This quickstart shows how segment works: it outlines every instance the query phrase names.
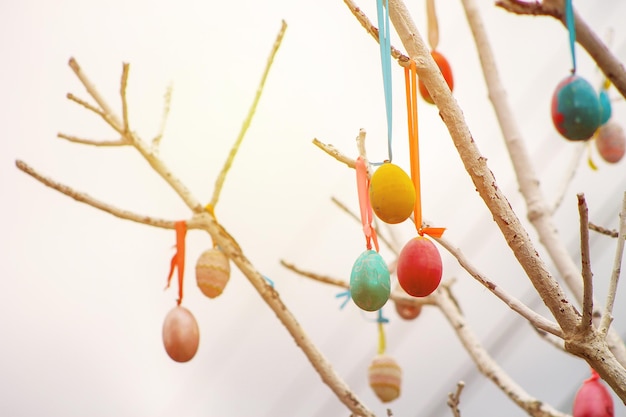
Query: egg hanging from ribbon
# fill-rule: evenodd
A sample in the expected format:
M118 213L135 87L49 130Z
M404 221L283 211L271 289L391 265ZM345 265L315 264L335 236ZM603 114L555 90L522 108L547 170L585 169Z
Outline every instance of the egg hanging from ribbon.
M353 266L350 278L350 294L352 299L359 308L368 311L375 311L380 309L388 301L390 294L390 274L387 266L383 258L375 250L367 250L358 257Z
M615 121L612 120L599 127L596 138L596 147L601 157L607 162L612 163L616 163L620 161L624 155L626 150L626 139L623 128Z
M590 83L583 78L576 75L571 75L562 80L557 86L552 96L551 109L552 119L555 127L560 134L567 139L572 141L585 140L590 139L600 125L601 119L601 109L598 95Z
M424 297L436 290L441 280L442 274L442 262L441 257L437 248L430 240L422 236L417 236L408 242L402 249L398 258L397 267L397 275L400 286L410 295L417 297Z
M389 162L385 162L376 169L371 179L369 191L372 208L377 217L386 223L393 224L401 223L409 217L413 211L416 195L414 186L409 176L398 166Z
M600 382L598 374L592 370L592 375L589 379L585 380L583 384L576 394L573 406L573 417L614 417L614 407L612 398L607 388Z
M178 305L169 311L165 318L162 330L162 336L165 349L170 358L177 362L187 362L195 356L199 345L199 328L196 319L189 310L182 306Z
M394 300L395 307L396 311L401 318L405 320L412 320L416 318L420 315L422 309L422 305L414 303L410 301L398 300Z
M401 388L402 371L400 367L392 357L383 354L375 356L368 369L368 377L370 386L381 401L385 403L392 401L399 397Z
M229 258L218 248L212 248L203 252L198 259L195 267L197 284L203 294L210 298L215 298L221 294L229 280L230 274Z
M434 60L438 66L441 72L449 87L450 91L453 91L454 87L454 81L452 72L451 67L449 63L445 57L440 53L435 50L431 51L431 55ZM418 86L420 94L425 101L431 104L434 104L434 102L424 83L420 79L418 82Z

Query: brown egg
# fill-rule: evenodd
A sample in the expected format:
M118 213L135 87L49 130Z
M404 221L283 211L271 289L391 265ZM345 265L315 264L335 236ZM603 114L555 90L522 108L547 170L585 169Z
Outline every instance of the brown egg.
M626 138L622 128L616 121L609 120L608 122L600 127L597 132L596 143L597 148L600 155L604 160L610 163L616 163L622 159L626 150Z
M170 358L177 362L186 362L192 359L195 355L197 351L199 343L199 328L196 320L190 311L184 307L177 306L169 311L164 321L162 335L165 349Z
M402 373L401 369L394 359L389 356L383 354L375 357L369 367L368 371L369 383L371 387L380 400L385 403L392 401L399 397L400 391Z
M196 276L197 284L203 294L210 298L215 298L221 294L229 280L230 274L229 258L220 250L216 248L205 250L199 257L196 264Z
M423 306L407 301L394 301L395 307L398 314L402 319L407 320L412 320L416 318L420 315Z

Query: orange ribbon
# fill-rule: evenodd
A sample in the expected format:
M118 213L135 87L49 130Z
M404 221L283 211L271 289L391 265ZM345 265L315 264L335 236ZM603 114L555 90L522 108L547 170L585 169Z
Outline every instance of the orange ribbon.
M177 305L181 304L183 296L183 280L185 264L185 238L187 230L186 221L178 221L175 223L176 239L176 252L171 260L170 270L168 275L166 289L169 288L175 267L178 273L178 281L179 297L177 301Z
M368 250L372 249L371 241L373 240L376 251L379 252L379 246L375 229L372 227L373 213L369 196L369 192L370 180L367 174L367 168L364 159L359 156L356 161L355 165L357 176L357 187L359 202L362 225L366 240L366 246Z
M414 210L414 220L417 231L420 236L424 234L434 237L441 237L446 228L422 227L421 193L420 176L419 153L418 114L417 113L417 81L416 66L415 62L411 59L409 67L404 67L406 92L409 143L410 161L410 171L416 194Z

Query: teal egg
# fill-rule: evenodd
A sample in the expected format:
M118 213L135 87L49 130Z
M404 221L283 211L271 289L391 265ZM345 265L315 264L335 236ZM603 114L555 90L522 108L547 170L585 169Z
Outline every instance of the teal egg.
M387 266L383 258L375 250L367 250L358 257L353 266L350 279L350 291L351 297L355 304L360 308L367 311L376 311L383 307L388 300L390 295L390 274Z
M612 108L609 96L607 91L604 88L599 91L599 101L600 105L601 115L600 125L604 125L610 118L612 114Z
M582 78L576 75L571 75L562 80L558 85L553 94L551 106L552 119L555 127L560 134L567 139L575 141L590 139L600 125L601 117L601 110L600 101L596 92L589 82Z

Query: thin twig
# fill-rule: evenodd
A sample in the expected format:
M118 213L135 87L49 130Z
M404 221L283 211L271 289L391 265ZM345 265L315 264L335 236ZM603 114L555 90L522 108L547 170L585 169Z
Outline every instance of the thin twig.
M583 194L577 194L579 215L580 217L580 230L581 252L583 291L583 311L580 326L581 331L586 332L591 329L593 317L593 274L591 268L589 241L588 214L588 209L586 201Z
M589 222L589 229L596 232L615 238L617 238L619 233L617 230L613 230L597 225L593 223Z
M323 143L316 138L314 138L312 142L313 144L325 152L332 157L348 166L350 168L355 168L355 160L346 156L338 150L332 145Z
M535 312L518 299L508 293L498 285L488 279L479 271L472 264L466 257L459 248L456 247L444 237L433 238L451 254L468 273L477 281L489 290L509 307L530 322L531 325L563 339L563 333L558 325Z
M556 189L554 201L550 207L550 213L554 214L558 209L562 203L566 192L575 175L577 170L580 165L580 161L586 147L587 143L582 143L574 145L575 148L570 160L568 167L564 170L564 174L562 177L561 185Z
M266 63L266 65L251 106L241 128L238 136L233 145L222 169L216 179L212 197L208 205L212 213L218 201L221 191L227 174L231 166L240 146L251 123L262 94L264 86L276 54L282 42L288 24L283 20L278 34Z
M362 10L351 0L344 0L344 2L352 13L360 23L374 39L377 42L379 42L379 29L375 26L372 23ZM397 60L398 64L404 67L408 66L410 61L409 57L405 55L392 45L391 45L390 49L391 49L390 55L396 60Z
M292 263L290 263L284 260L280 260L281 265L290 270L300 275L314 280L323 283L347 289L351 286L345 281L331 277L310 272L299 268Z
M39 172L21 160L17 160L16 163L17 168L24 172L43 184L60 192L70 197L79 202L89 205L119 218L164 229L175 229L175 220L170 220L162 219L140 214L125 210L97 199L85 193L76 190L66 185L53 180ZM188 229L200 228L197 224L192 223L188 223Z
M83 144L100 147L106 147L125 146L130 144L123 139L113 140L104 140L100 141L96 140L88 139L62 133L58 133L57 136L59 138L64 139L70 142L79 144Z
M618 237L613 267L606 300L604 312L603 312L599 327L599 332L605 336L613 319L612 313L619 279L621 270L621 266L624 249L624 238L626 235L626 191L623 196L622 207L619 216L620 220Z
M172 84L168 85L168 86L164 95L164 102L163 111L161 119L161 123L157 134L152 141L152 148L154 151L158 150L162 138L164 134L165 129L167 120L170 112L170 108L173 88Z
M452 412L454 417L462 417L459 408L460 400L460 396L465 385L466 384L462 381L457 382L456 393L448 393L448 399L447 404L450 408Z
M123 126L124 132L129 132L130 128L128 118L128 113L127 94L126 96L127 88L127 84L129 72L129 63L123 63L123 68L121 77L120 90L120 94L122 106L122 110Z
M532 329L535 330L538 335L545 341L564 353L571 354L566 351L564 345L564 341L555 337L547 332L536 327L532 325Z

